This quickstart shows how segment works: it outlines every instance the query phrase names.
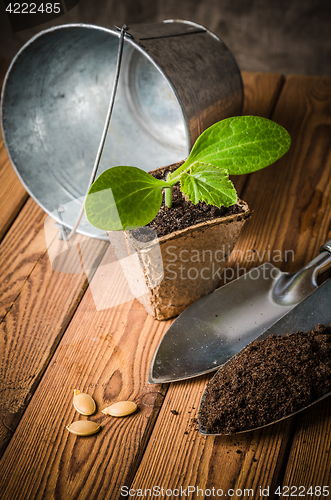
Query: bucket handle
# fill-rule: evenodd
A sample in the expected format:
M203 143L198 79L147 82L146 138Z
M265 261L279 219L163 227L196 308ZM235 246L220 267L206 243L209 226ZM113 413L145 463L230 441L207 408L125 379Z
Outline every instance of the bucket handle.
M110 122L117 90L122 59L124 39L125 35L131 36L127 33L128 26L124 24L122 28L116 27L120 32L116 68L112 92L109 104L105 123L94 164L87 190L79 213L73 228L68 235L65 228L62 224L59 238L67 241L72 238L76 232L84 212L84 207L85 201L91 186L95 179L103 151Z

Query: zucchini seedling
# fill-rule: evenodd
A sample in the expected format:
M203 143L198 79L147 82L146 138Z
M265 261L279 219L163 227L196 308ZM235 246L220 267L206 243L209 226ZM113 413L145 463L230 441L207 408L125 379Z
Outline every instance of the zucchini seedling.
M92 185L85 202L85 211L87 219L93 226L106 231L128 230L147 225L157 215L162 203L162 192L164 192L166 206L170 209L172 204L172 187L179 182L181 191L194 205L200 201L219 207L234 205L237 201L237 192L229 176L250 173L261 169L273 163L285 154L290 147L291 141L289 134L283 127L268 119L255 116L238 116L225 119L211 126L200 135L194 145L189 156L181 166L167 175L166 180L159 180L143 170L132 166L114 166L103 172Z

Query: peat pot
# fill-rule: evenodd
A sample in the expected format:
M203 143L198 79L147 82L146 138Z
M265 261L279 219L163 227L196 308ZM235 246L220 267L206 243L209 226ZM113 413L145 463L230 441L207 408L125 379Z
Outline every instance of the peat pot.
M106 233L121 263L122 268L132 293L145 308L148 314L159 320L166 320L178 315L190 305L201 297L215 290L219 285L222 271L225 267L238 238L241 229L250 215L249 206L243 201L238 199L238 203L242 208L242 212L209 220L152 240L148 244L139 242L130 233L116 232ZM178 168L178 163L172 166L158 169L158 171ZM128 252L131 254L127 260Z

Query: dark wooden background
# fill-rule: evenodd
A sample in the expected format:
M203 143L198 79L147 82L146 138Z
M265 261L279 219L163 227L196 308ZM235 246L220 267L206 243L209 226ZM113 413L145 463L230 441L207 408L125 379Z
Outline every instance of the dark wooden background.
M220 36L233 52L241 70L327 76L331 76L331 0L147 0L80 0L77 6L63 16L51 22L13 34L5 10L4 1L0 0L0 58L11 59L23 44L36 33L53 25L75 22L82 22L111 27L115 24L153 22L171 18L185 19L202 24Z

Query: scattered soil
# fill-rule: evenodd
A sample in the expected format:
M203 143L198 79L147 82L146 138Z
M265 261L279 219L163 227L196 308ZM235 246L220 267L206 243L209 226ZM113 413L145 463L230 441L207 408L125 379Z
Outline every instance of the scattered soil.
M317 325L315 329L308 332L297 332L285 335L274 335L260 341L256 341L250 344L227 363L224 368L220 369L208 385L200 411L200 425L204 432L212 434L228 434L251 429L271 423L303 408L318 398L331 391L331 326Z
M199 202L198 204L194 204L185 198L184 194L180 191L180 187L176 184L173 188L172 201L172 206L170 209L165 206L164 199L164 194L160 210L157 215L146 227L154 230L158 237L164 236L178 230L184 229L199 223L217 218L234 214L239 214L244 212L243 204L240 201L236 204L229 207L223 207L219 208L212 205L208 205L204 202ZM134 237L140 241L149 241L151 238L151 232L143 228L130 231ZM153 176L161 179L166 177L167 173L158 174L154 172Z

